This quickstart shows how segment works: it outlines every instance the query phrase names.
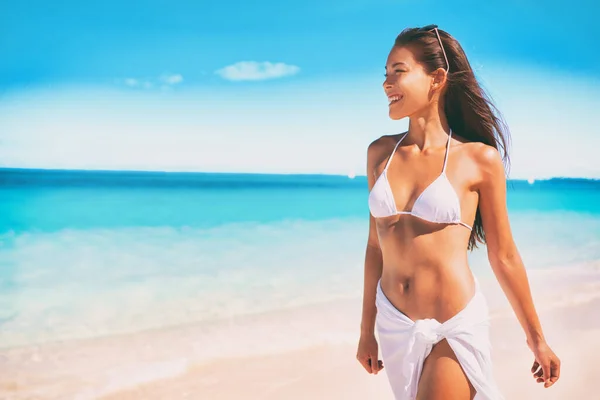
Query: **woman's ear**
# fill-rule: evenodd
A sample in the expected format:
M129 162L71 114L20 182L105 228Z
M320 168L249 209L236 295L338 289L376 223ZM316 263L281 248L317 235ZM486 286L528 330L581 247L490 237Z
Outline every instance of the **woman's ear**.
M447 75L446 71L442 68L438 68L437 70L432 73L432 89L437 90L441 89L444 85L446 82Z

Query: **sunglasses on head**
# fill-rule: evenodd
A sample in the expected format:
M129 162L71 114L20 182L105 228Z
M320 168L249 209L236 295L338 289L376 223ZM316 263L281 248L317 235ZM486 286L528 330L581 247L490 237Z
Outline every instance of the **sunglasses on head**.
M417 29L418 32L426 32L435 31L437 37L443 53L446 63L447 67L446 71L448 74L449 70L449 64L444 47L440 38L438 30L438 26L434 24L431 24Z

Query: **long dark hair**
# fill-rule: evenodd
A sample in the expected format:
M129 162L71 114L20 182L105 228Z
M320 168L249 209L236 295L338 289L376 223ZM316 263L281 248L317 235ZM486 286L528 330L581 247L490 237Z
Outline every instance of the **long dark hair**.
M507 172L509 167L509 160L508 149L510 138L509 130L500 113L477 80L465 53L458 41L444 30L437 29L448 59L448 65L435 31L416 28L407 28L398 35L395 41L395 46L402 47L409 47L414 53L417 60L429 74L440 68L448 69L445 97L443 103L447 120L452 131L472 142L481 142L494 147L500 152ZM469 251L476 248L478 243L487 243L478 206L468 246Z

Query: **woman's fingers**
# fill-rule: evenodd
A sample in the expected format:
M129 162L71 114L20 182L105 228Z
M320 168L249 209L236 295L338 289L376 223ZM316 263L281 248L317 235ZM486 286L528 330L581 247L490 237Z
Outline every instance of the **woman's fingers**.
M371 362L373 373L376 375L379 371L379 367L378 356L377 352L373 352L375 353L371 355Z
M545 386L546 388L552 386L558 379L560 375L560 362L559 360L555 361L553 360L549 368L549 375L546 380Z
M548 385L550 373L550 365L549 363L545 363L542 365L543 375L542 377L544 382L544 387L549 387L546 385Z
M551 386L559 379L560 375L560 360L556 359L551 359L543 364L541 364L535 361L531 369L533 376L537 383L544 383L544 387L547 388Z
M550 379L552 382L553 383L557 381L559 379L560 375L560 367L561 365L560 360L557 360L556 363L554 363L552 370L552 374Z
M372 373L372 371L370 359L368 356L362 356L364 357L360 357L359 360L360 362L368 373Z
M370 373L377 374L380 370L384 368L383 361L381 360L377 360L377 364L376 362L372 361L377 359L376 357L363 357L357 356L358 361L359 361L366 371Z
M373 368L374 373L376 374L381 370L383 369L383 361L377 359L377 356L374 357L370 359L373 360L377 360L377 362L375 363L373 362L371 363Z

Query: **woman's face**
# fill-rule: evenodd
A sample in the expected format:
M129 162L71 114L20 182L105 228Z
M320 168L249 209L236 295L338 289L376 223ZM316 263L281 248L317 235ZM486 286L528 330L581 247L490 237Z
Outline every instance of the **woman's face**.
M389 106L389 115L391 119L396 120L411 116L427 108L431 103L431 91L433 80L433 76L427 73L421 65L416 60L412 51L407 47L393 47L388 57L386 65L386 78L383 83L383 87L388 98Z

